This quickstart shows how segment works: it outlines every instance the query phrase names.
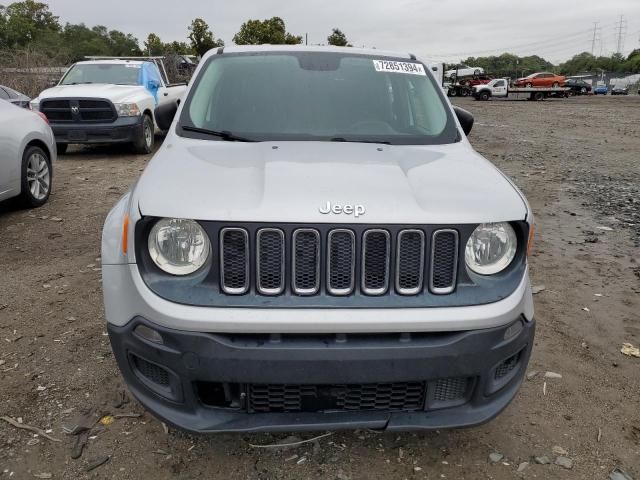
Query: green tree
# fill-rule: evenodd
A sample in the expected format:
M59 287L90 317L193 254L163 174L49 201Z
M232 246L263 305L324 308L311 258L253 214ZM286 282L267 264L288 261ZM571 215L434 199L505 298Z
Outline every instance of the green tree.
M0 22L4 25L0 35L5 38L6 45L11 46L25 46L50 34L59 32L61 27L58 21L58 17L53 15L49 10L48 5L32 0L26 0L21 2L16 2L3 9L2 17L5 18Z
M208 51L213 48L224 46L224 42L220 39L215 39L215 38L207 23L201 18L194 19L189 27L190 32L188 37L191 43L192 50L196 52L197 55L202 56Z
M327 40L329 45L345 47L349 47L353 46L348 42L346 35L338 28L333 28L331 35L328 36Z
M249 20L242 25L239 32L234 36L233 41L238 45L250 45L271 44L275 45L282 44L300 44L302 41L302 36L297 36L287 32L284 20L278 17L274 17L263 21L257 20Z
M150 33L147 38L147 39L144 43L144 50L146 55L153 56L158 56L164 54L164 45L162 41L158 35L154 33Z
M164 45L164 49L166 53L172 53L180 55L189 55L194 54L194 50L192 49L190 45L185 42L174 41Z
M126 34L117 30L112 30L108 32L108 37L110 45L111 55L116 56L138 56L142 55L137 38L130 34Z

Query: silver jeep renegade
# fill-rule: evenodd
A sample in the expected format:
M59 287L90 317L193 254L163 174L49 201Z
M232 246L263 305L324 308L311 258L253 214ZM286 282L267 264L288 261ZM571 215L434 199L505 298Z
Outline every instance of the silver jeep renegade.
M171 425L197 432L303 430L360 428L406 430L470 426L491 420L509 404L520 386L533 345L535 327L527 258L533 232L533 217L526 200L508 178L472 149L466 137L474 121L469 112L450 106L430 66L410 55L346 48L271 46L218 49L203 57L183 102L156 110L159 125L170 130L165 141L130 192L119 201L105 222L102 250L104 295L108 331L118 365L132 393L147 409Z

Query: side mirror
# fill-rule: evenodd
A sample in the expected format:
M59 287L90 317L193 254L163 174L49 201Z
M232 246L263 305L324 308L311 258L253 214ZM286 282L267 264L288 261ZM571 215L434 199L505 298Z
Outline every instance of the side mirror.
M167 104L157 107L154 112L156 122L160 130L169 130L176 114L178 107L178 102L172 102Z
M474 124L474 118L472 114L468 111L456 106L453 107L453 108L465 134L468 136L471 131Z
M157 89L160 87L160 83L158 81L154 80L149 80L148 83L149 88L152 89Z

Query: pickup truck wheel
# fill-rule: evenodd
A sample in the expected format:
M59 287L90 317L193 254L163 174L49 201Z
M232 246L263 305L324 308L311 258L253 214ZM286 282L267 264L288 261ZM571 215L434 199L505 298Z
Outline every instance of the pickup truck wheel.
M49 197L51 189L51 182L52 176L51 161L47 153L39 147L31 146L26 149L23 155L22 163L20 203L25 206L31 208L36 208L45 204Z
M154 144L154 126L152 118L147 114L145 114L143 119L142 126L142 130L139 138L134 141L134 149L136 153L143 154L147 154L152 152Z
M485 91L481 91L479 95L480 100L485 101L487 101L490 97L490 96L489 92Z
M450 97L455 97L457 96L457 92L456 88L450 88L448 91Z
M63 155L67 152L68 146L68 144L64 144L58 143L56 145L57 153Z

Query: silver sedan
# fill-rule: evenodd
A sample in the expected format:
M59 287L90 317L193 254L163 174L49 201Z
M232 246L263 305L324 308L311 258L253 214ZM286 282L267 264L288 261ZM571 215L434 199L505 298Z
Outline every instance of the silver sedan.
M23 109L4 101L0 101L0 201L19 196L18 201L25 207L41 207L48 199L52 188L53 165L57 155L54 137L45 117L35 112Z

